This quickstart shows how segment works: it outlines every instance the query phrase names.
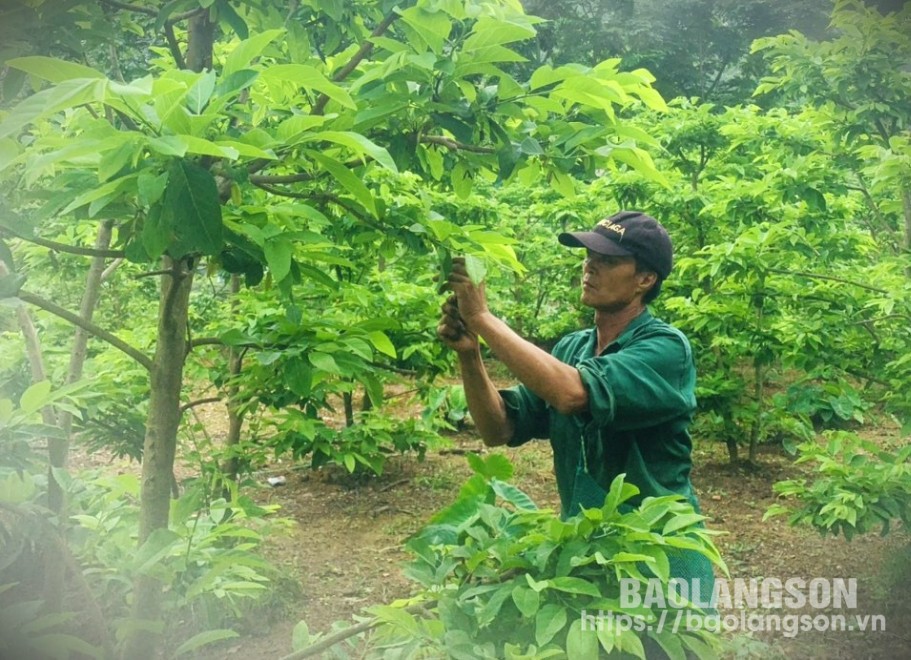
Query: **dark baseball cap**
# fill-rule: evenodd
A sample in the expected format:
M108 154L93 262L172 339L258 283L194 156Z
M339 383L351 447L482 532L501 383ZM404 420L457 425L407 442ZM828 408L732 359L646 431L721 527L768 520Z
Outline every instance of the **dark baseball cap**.
M591 232L564 232L557 237L561 244L571 247L583 247L600 254L615 256L632 256L654 270L664 280L672 270L673 256L673 246L667 231L656 219L639 211L622 211L598 222Z

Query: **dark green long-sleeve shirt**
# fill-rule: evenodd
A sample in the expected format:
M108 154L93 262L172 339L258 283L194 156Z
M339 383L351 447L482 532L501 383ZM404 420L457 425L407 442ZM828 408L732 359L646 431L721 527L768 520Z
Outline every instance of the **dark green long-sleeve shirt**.
M620 336L596 356L597 336L594 328L573 333L561 339L552 351L553 356L578 369L589 396L589 410L579 415L562 415L523 385L500 391L516 430L508 445L516 446L535 438L549 438L553 448L556 479L564 513L569 509L581 442L584 438L589 474L606 490L616 475L626 472L626 481L635 484L642 492L629 503L636 505L645 497L676 493L684 496L698 509L698 504L690 482L692 444L688 430L695 408L695 367L689 342L680 331L654 317L646 310L629 324Z

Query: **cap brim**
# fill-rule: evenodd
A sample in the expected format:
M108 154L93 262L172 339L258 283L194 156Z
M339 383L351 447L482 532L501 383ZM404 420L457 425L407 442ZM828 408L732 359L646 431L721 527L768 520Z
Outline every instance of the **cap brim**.
M583 247L597 253L612 256L632 256L634 253L622 247L615 242L596 232L565 232L558 235L558 241L565 246L579 248Z

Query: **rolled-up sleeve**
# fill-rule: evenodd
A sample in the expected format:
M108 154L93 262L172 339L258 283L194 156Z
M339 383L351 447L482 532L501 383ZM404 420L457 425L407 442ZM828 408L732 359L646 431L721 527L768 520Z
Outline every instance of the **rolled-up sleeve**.
M513 436L507 444L511 446L518 446L525 443L534 438L549 438L549 416L546 402L523 385L516 386L498 391L505 404L507 413L514 426Z
M619 352L582 360L576 365L589 396L589 412L598 425L608 425L617 430L629 430L657 425L679 417L691 415L695 408L694 386L695 374L690 347L684 337L673 334L663 334L632 342Z

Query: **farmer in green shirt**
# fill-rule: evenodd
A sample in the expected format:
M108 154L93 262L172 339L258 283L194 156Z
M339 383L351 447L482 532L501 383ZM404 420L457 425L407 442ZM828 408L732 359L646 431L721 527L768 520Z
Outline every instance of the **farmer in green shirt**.
M457 352L468 408L486 445L518 446L534 438L550 439L554 454L554 468L564 517L577 513L579 506L600 506L613 477L621 473L642 491L633 504L648 496L681 494L699 509L690 481L691 441L688 430L695 408L695 368L689 342L680 331L651 316L646 305L657 296L672 268L673 248L667 232L654 218L636 211L623 211L599 222L590 232L560 233L560 244L584 249L581 302L595 310L594 327L572 333L558 342L551 355L520 337L487 308L483 285L473 285L461 260L455 260L448 283L453 293L445 303L437 331L440 339ZM489 378L481 358L479 336L522 384L506 390L498 390ZM671 573L680 578L701 577L699 591L711 593L711 570L707 560L691 557Z

